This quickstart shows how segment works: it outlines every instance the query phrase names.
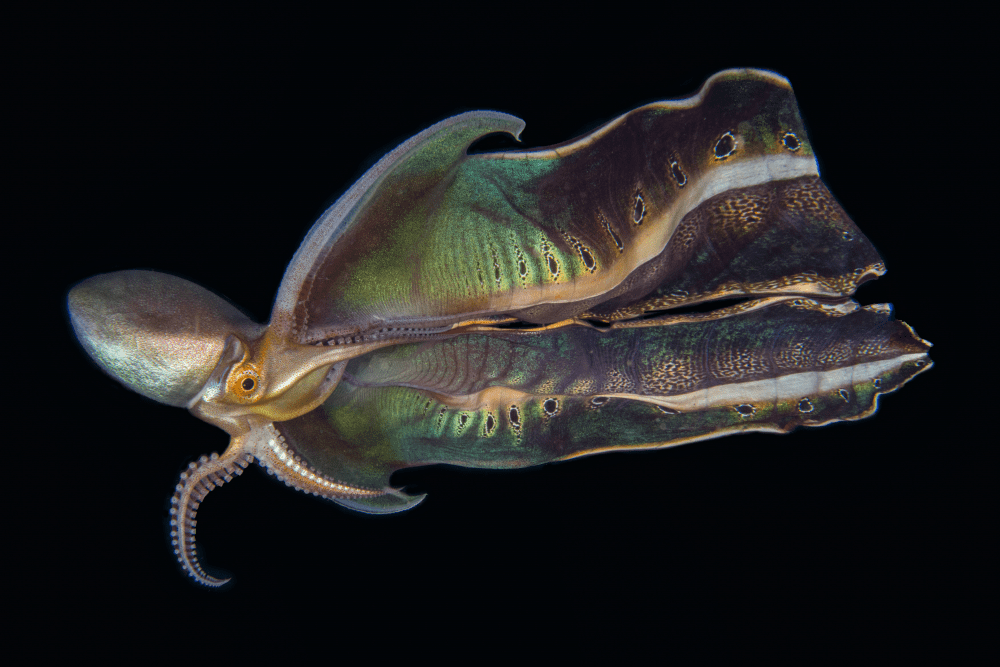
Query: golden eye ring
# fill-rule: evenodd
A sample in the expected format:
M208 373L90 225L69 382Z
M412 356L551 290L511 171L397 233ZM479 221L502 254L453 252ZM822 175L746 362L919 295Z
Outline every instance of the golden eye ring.
M228 383L230 392L239 399L244 400L252 400L255 396L260 386L260 381L259 374L256 370L244 366L235 372Z

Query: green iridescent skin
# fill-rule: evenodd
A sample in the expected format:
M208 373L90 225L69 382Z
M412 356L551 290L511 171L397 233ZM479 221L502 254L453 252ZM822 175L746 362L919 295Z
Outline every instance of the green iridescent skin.
M694 97L636 108L579 139L548 148L468 155L469 145L491 132L519 135L525 123L507 114L479 110L449 118L416 135L380 160L317 221L286 268L268 325L256 325L219 297L178 277L147 271L125 271L92 277L72 288L67 301L73 326L85 349L110 374L143 395L187 409L232 436L226 452L191 463L175 488L171 537L179 563L195 580L210 587L224 584L199 564L194 540L197 510L208 491L231 480L254 459L288 485L363 512L386 513L408 509L421 501L390 485L390 475L398 469L435 463L490 468L525 467L609 450L663 447L749 430L780 431L869 416L881 396L931 366L924 342L885 305L861 307L846 297L886 271L877 252L824 186L788 81L761 70L727 70L712 77ZM733 297L754 299L701 314L664 315L679 306Z
M349 211L339 211L336 221L316 223L322 248L307 276L283 286L298 342L310 343L388 326L431 327L502 314L535 323L556 322L595 307L616 308L644 297L667 297L646 310L732 295L801 292L826 296L850 295L860 281L877 275L878 256L822 184L790 88L774 77L745 72L715 77L697 105L658 103L633 111L582 139L545 150L467 155L467 146L490 132L520 133L520 121L501 114L455 117L415 138ZM684 243L669 243L678 234Z

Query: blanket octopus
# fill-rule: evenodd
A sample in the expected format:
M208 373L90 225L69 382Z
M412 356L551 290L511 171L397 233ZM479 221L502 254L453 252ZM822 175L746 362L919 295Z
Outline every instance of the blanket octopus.
M547 148L468 155L469 144L492 132L519 136L525 124L515 116L489 111L462 113L428 128L386 155L326 211L309 231L284 273L268 324L256 324L222 297L181 278L153 271L123 271L94 276L76 285L67 296L72 325L85 351L106 372L137 393L187 410L231 435L227 450L193 462L180 476L172 502L171 538L181 567L202 585L223 585L198 560L195 542L197 509L209 491L231 480L255 460L288 485L365 513L389 513L409 509L422 500L389 485L390 474L401 468L439 463L488 468L531 466L605 451L663 447L747 431L782 431L871 416L879 398L931 366L926 343L885 304L861 306L850 298L860 284L885 273L880 256L824 185L789 82L772 72L744 69L718 72L693 97L644 105L577 139ZM716 309L674 308L727 299Z

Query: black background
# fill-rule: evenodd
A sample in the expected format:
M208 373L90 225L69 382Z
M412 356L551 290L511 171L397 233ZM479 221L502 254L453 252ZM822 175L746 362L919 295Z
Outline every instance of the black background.
M339 624L421 625L447 633L463 621L484 635L554 632L555 625L600 628L616 619L644 634L679 617L712 623L777 614L804 620L835 617L859 636L878 636L889 646L902 633L936 626L936 619L981 604L988 472L981 460L988 442L968 423L955 388L963 386L970 350L948 305L955 275L942 265L950 254L948 228L961 224L947 204L950 169L924 140L928 132L961 125L941 96L959 89L949 66L927 51L924 37L871 17L823 31L778 14L747 30L729 16L693 32L638 16L586 28L539 18L383 26L377 14L358 20L301 17L289 25L267 15L200 17L169 27L157 17L84 17L27 28L15 39L8 99L14 113L5 141L12 164L4 225L19 234L7 249L18 269L13 302L29 314L21 331L34 352L13 354L30 379L13 414L21 457L7 468L20 498L17 526L26 578L35 621L72 617L87 627L96 602L110 611L91 638L125 631L169 642L160 619L212 613L213 618L299 612ZM855 295L861 303L893 302L897 315L933 344L934 368L883 401L875 418L780 436L750 434L654 452L609 454L519 471L479 471L440 466L399 473L392 481L429 497L411 512L387 517L362 516L287 489L254 466L236 482L210 494L199 514L199 551L210 570L234 575L232 586L210 591L188 582L175 563L167 541L167 507L176 477L189 460L226 447L226 435L184 412L129 393L88 361L70 332L63 301L71 284L97 273L140 267L179 274L224 296L265 322L284 269L313 220L384 153L438 120L471 109L495 109L526 119L522 147L543 146L576 137L639 105L694 93L713 72L739 65L773 69L791 80L825 182L884 257L889 273Z

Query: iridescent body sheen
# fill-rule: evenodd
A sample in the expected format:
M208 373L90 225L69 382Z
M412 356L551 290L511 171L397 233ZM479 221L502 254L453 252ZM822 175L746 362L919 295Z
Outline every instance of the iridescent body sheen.
M860 307L847 296L885 270L878 254L823 185L788 81L770 72L732 69L713 76L694 97L637 108L582 138L546 149L467 155L470 144L490 132L521 133L523 121L497 112L471 112L448 119L413 137L381 160L318 220L287 267L268 326L257 325L212 292L170 275L134 270L96 276L77 285L68 296L73 327L88 353L126 386L162 402L185 407L232 436L226 452L192 463L175 488L172 535L179 562L199 583L218 586L226 581L207 574L196 557L195 512L207 492L238 474L254 459L291 486L367 513L404 511L421 501L389 486L390 474L400 468L443 462L491 469L527 466L608 450L662 447L742 431L777 431L869 416L879 397L930 367L927 344L884 305ZM668 309L722 298L746 298L743 303L702 313L671 315Z

